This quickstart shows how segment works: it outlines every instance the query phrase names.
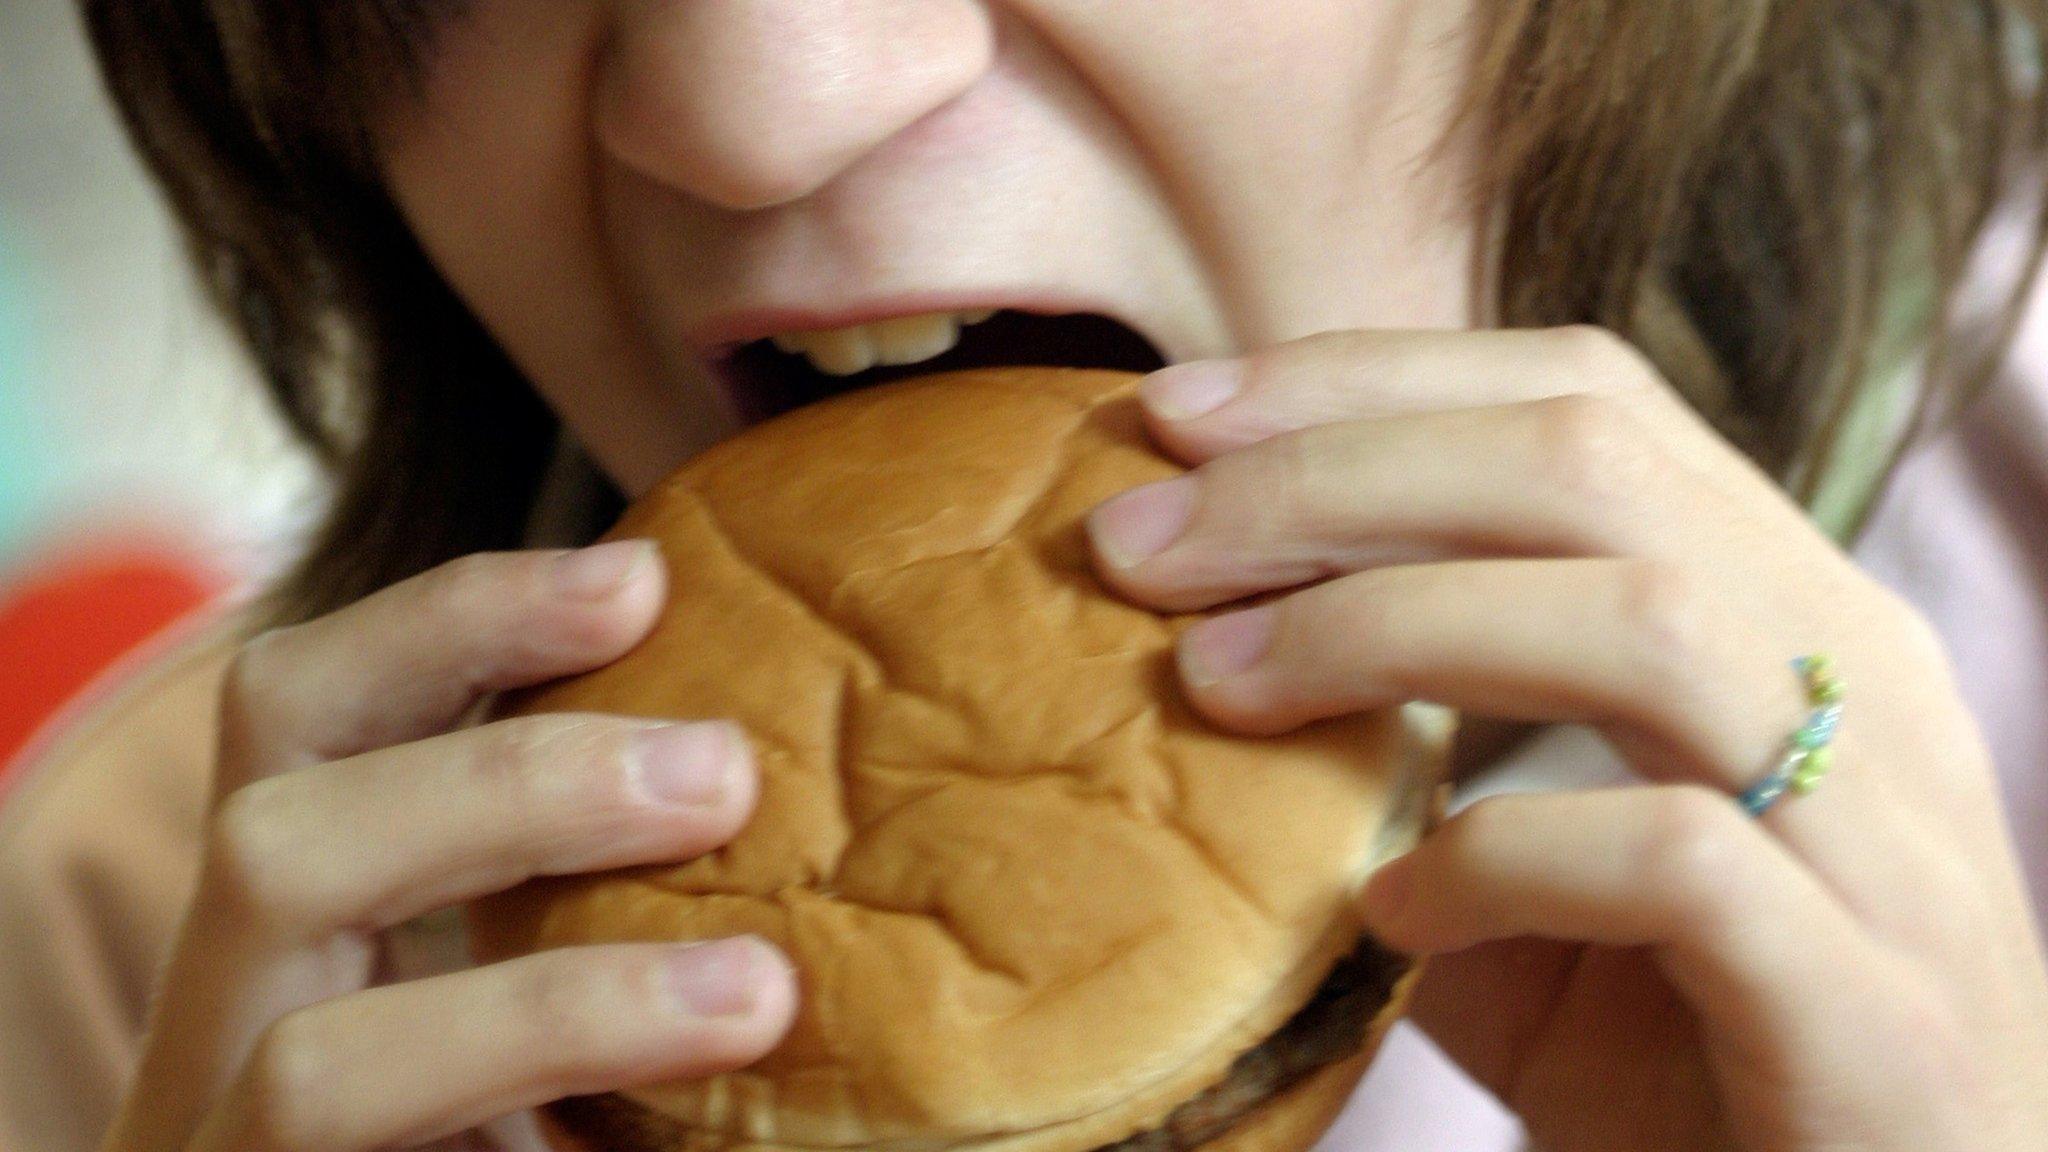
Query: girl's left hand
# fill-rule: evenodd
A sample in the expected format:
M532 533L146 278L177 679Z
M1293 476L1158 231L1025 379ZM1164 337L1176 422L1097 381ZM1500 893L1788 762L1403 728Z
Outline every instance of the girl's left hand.
M1522 1117L1546 1148L2038 1150L2048 1128L2048 979L1986 753L1929 625L1856 568L1758 468L1723 441L1620 339L1591 328L1548 331L1324 334L1234 360L1175 366L1141 388L1156 439L1197 469L1106 502L1089 520L1102 574L1126 596L1161 609L1190 610L1292 588L1273 603L1208 619L1183 635L1180 670L1195 705L1219 725L1254 734L1419 697L1486 717L1593 725L1648 783L1644 787L1480 800L1374 878L1364 897L1369 924L1391 945L1433 955L1414 1013L1450 1054ZM1733 797L1768 770L1809 709L1790 660L1829 652L1849 689L1832 774L1818 791L1750 819Z

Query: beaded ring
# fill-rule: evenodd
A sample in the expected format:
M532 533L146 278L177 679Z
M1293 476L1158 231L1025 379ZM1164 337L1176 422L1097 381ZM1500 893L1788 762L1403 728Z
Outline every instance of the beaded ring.
M1794 660L1791 667L1803 678L1810 714L1805 723L1788 737L1784 749L1774 769L1739 795L1738 801L1752 817L1760 816L1789 791L1801 796L1812 792L1832 765L1831 743L1840 721L1845 687L1834 673L1832 660L1826 654L1814 654Z

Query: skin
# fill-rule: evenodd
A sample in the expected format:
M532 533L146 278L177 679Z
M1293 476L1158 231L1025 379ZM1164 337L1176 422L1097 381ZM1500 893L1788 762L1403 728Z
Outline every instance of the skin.
M421 100L383 110L379 135L386 182L442 270L629 494L734 429L692 338L722 311L773 305L814 312L898 292L1019 287L1089 293L1152 337L1174 365L1143 387L1153 432L1193 473L1118 497L1089 517L1105 582L1160 609L1204 608L1263 591L1287 596L1189 630L1181 654L1185 690L1218 725L1253 734L1422 695L1484 717L1593 725L1641 772L1642 787L1481 801L1375 877L1361 906L1393 945L1436 954L1416 1015L1554 1149L2025 1149L2048 1129L2048 985L1984 751L1927 625L1862 574L1629 350L1603 332L1483 332L1481 211L1457 194L1473 140L1443 140L1463 77L1462 10L1419 0L1190 0L1170 6L1064 0L478 0L445 31ZM591 716L459 725L481 694L603 664L631 646L657 614L663 577L643 547L630 542L578 553L475 556L248 647L228 680L219 797L198 898L169 971L147 1054L110 1149L364 1149L421 1145L558 1096L739 1067L773 1046L793 1011L792 973L762 942L572 950L408 983L374 987L379 930L531 876L691 856L735 834L754 795L743 733ZM1805 711L1787 659L1830 651L1852 689L1835 772L1821 791L1750 821L1728 797L1755 778Z

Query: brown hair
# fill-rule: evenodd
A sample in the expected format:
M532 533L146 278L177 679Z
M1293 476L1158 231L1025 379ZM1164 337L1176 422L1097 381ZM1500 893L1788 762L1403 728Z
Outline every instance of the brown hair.
M1991 369L2000 337L1965 355L1952 305L1974 243L2008 188L2039 173L2048 97L2038 80L2048 0L1494 0L1480 5L1479 67L1469 110L1491 134L1480 193L1503 214L1497 307L1507 325L1601 324L1637 344L1724 433L1807 502L1844 455L1853 403L1913 366L1912 420L1879 444L1881 472L1937 412L1954 411ZM438 23L464 0L368 0L310 5L263 0L85 0L85 14L113 94L147 163L167 190L209 290L247 343L288 421L334 472L337 495L307 554L274 593L281 619L310 618L466 551L518 546L543 490L558 431L551 413L428 262L373 174L360 95L418 79ZM1853 537L1876 493L1868 484L1835 530ZM2025 282L2003 291L1994 329L2008 331Z

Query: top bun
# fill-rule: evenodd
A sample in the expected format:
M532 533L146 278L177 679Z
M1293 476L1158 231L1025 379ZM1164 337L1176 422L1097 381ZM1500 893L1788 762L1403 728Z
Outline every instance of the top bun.
M475 950L484 961L572 943L693 940L756 932L788 951L800 974L801 1004L789 1039L756 1066L708 1081L650 1086L621 1095L680 1124L694 1152L737 1146L786 1151L874 1147L1083 1152L1155 1126L1300 1008L1361 931L1347 909L1364 876L1418 835L1448 733L1427 713L1396 710L1321 723L1275 739L1231 738L1207 727L1182 702L1172 668L1173 637L1195 617L1166 618L1112 598L1093 576L1081 518L1113 494L1182 471L1147 445L1130 374L1060 369L1002 369L923 378L848 394L789 414L708 451L637 503L611 535L659 540L673 576L667 615L644 643L614 665L515 699L511 709L738 720L752 738L763 782L756 816L730 847L688 864L540 881L481 903L472 914Z

